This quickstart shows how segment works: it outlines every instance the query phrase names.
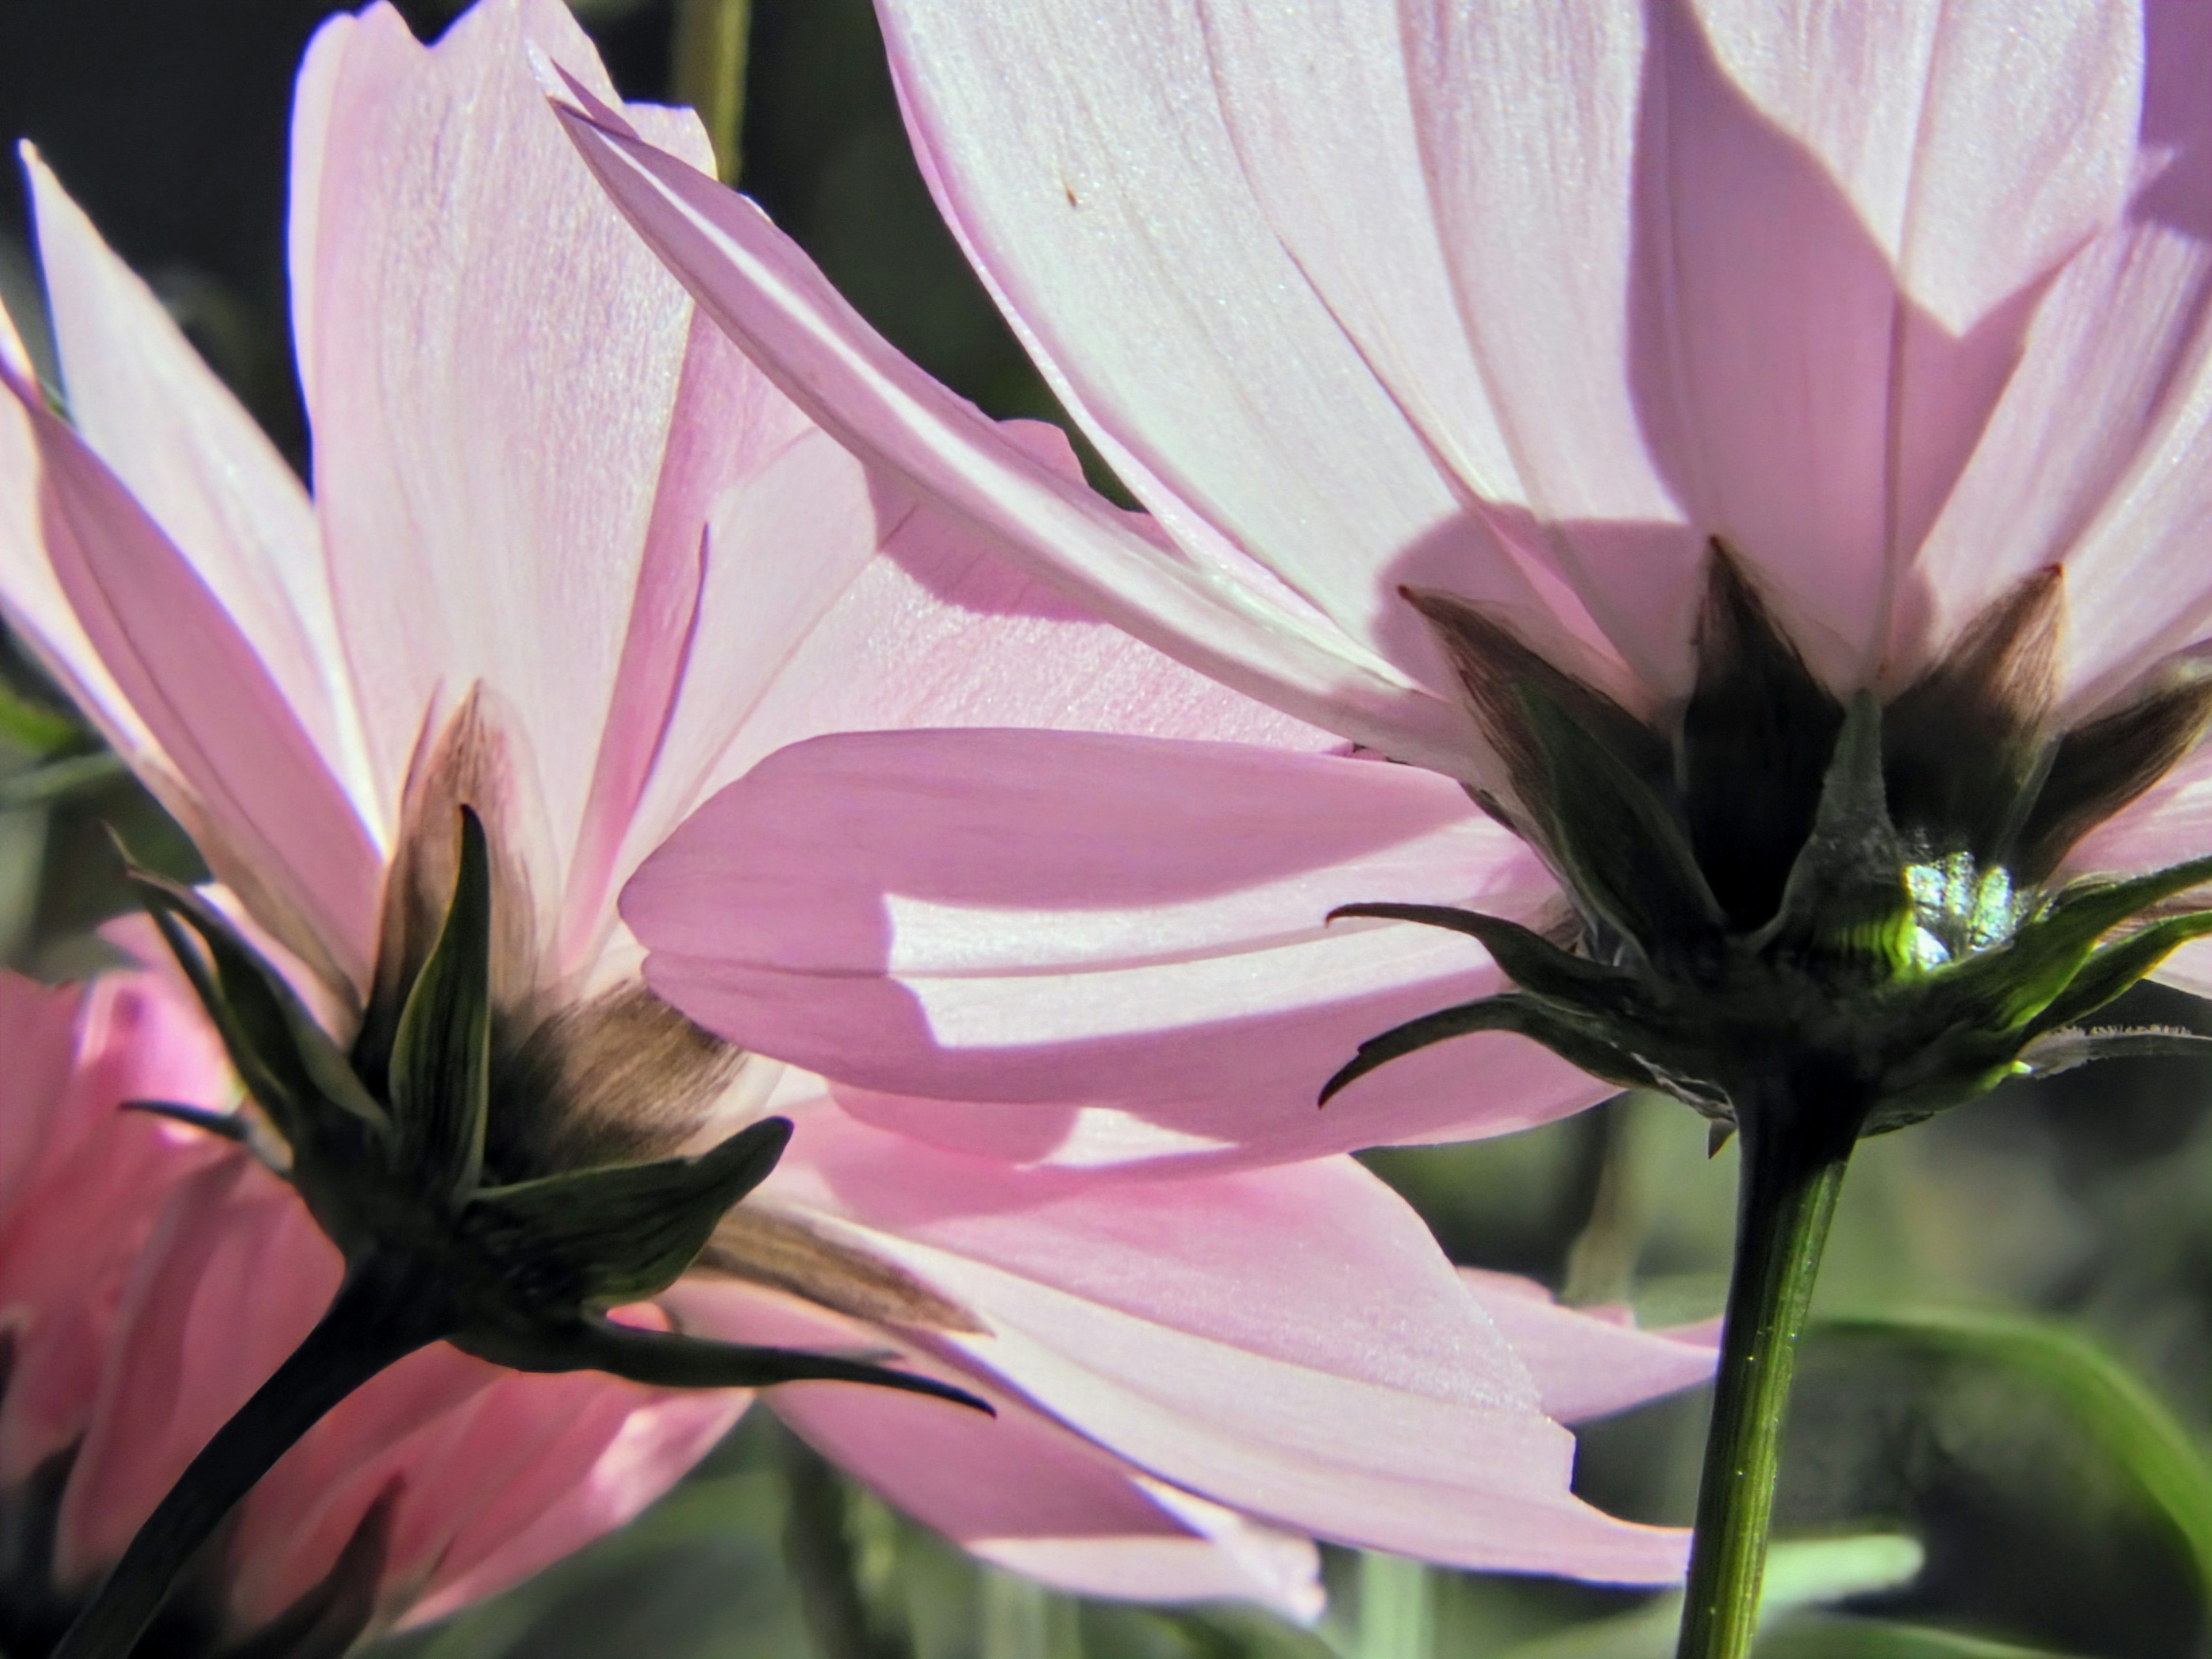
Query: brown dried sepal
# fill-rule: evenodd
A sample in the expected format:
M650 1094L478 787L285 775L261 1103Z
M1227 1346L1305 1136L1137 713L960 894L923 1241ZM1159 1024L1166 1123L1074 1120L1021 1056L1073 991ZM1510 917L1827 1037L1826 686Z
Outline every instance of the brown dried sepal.
M724 1218L690 1271L714 1273L783 1291L842 1315L878 1324L986 1334L988 1328L972 1311L927 1286L905 1269L825 1237L802 1221L757 1203L734 1208Z

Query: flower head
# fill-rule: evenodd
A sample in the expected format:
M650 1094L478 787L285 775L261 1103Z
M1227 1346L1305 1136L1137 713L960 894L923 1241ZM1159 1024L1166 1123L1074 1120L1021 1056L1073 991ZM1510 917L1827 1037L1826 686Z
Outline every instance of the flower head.
M656 1325L740 1344L900 1351L908 1377L991 1396L996 1425L925 1401L859 1403L830 1384L784 1389L793 1420L899 1500L992 1557L1083 1589L1159 1595L1254 1595L1309 1613L1316 1603L1310 1531L1453 1559L1651 1581L1679 1571L1680 1535L1602 1517L1567 1491L1571 1442L1547 1413L1613 1409L1701 1375L1709 1352L1568 1313L1523 1356L1401 1205L1347 1159L1159 1183L935 1150L847 1114L848 1092L696 1028L647 988L613 896L631 869L694 805L783 743L838 728L1022 724L1246 740L1297 756L1328 740L1164 659L991 558L996 543L852 460L702 319L606 204L537 94L525 40L611 98L587 45L553 0L494 0L425 50L385 6L325 26L304 68L294 125L294 322L315 456L311 499L44 172L33 172L70 419L50 410L11 346L0 414L0 602L134 766L194 833L232 897L159 890L157 902L253 1070L262 1146L290 1166L334 1238L379 1237L362 1212L390 1196L471 1223L519 1204L550 1225L577 1215L549 1185L575 1175L696 1178L759 1179L758 1127L773 1110L794 1126L783 1162L745 1204L634 1263L556 1287L632 1356ZM686 117L632 106L620 118L696 162L705 145ZM1099 1163L1152 1127L1101 1113L1086 1131ZM1352 1332L1429 1328L1451 1353L1398 1354ZM1010 427L1011 440L1075 477L1058 434ZM1324 1237L1368 1272L1299 1273ZM335 1462L300 1474L374 1500ZM374 1410L366 1389L329 1421ZM926 1109L871 1096L888 1116Z
M2193 921L2094 958L2097 940L2194 881L2188 870L2043 921L2076 877L2140 873L2207 848L2195 820L2212 596L2199 554L2209 519L2212 144L2201 95L2212 39L2187 6L1790 6L1345 7L1313 14L1208 3L1030 9L1016 17L919 0L885 0L884 29L918 150L947 217L1064 399L1167 533L1151 541L1013 453L882 345L763 221L580 104L569 126L617 198L719 319L854 449L1006 537L1032 563L1163 648L1352 738L1453 779L1529 842L1566 895L1492 900L1475 867L1370 873L1355 900L1328 854L1206 877L1213 936L1191 949L1245 957L1325 891L1366 921L1243 1007L1248 1022L1310 1004L1312 978L1386 949L1415 977L1406 928L1472 910L1485 955L1511 954L1515 996L1429 996L1437 1022L1377 1021L1376 1061L1443 1035L1519 1030L1599 1073L1729 1110L1711 1034L1803 1036L1793 975L1830 1006L1878 960L1881 1007L1854 1008L1832 1041L1893 1121L2036 1062L2034 1045L2187 942ZM864 964L932 1007L929 1030L859 1030L860 996L822 996L805 1054L854 1051L870 1081L1005 1099L1074 1087L927 981L932 962L896 950ZM702 817L632 890L665 993L717 1029L744 1030L792 953L708 944L661 902L699 915L714 884L692 860L736 799ZM1434 1098L1455 1071L1425 1054L1374 1073L1356 1115L1376 1139L1463 1129ZM1060 836L964 901L1002 918L1022 886L1096 892L1103 860ZM1880 870L1807 858L1854 754ZM1197 1087L1239 1036L1227 997L1163 1014ZM982 780L968 812L1002 809L1005 776L1043 775L1069 747L1047 738L990 756L947 742ZM1008 979L1097 953L1089 919L1072 913L1003 953ZM781 787L828 813L861 794L834 743L789 761ZM1409 850L1419 832L1382 828L1396 782L1369 791L1376 842ZM1176 824L1126 827L1166 865ZM731 874L723 919L768 914ZM1077 1021L1095 1060L1121 1060L1112 1032ZM816 901L834 915L867 880L859 868ZM1542 986L1540 933L1575 944ZM1574 964L1654 968L1656 990ZM1541 1095L1515 1079L1487 1123ZM1873 704L1856 749L1842 742L1854 698Z

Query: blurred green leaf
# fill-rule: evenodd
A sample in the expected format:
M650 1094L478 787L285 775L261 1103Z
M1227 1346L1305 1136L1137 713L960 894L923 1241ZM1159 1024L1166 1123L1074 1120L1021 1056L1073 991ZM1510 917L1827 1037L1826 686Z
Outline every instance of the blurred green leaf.
M1923 1626L1845 1616L1794 1617L1759 1644L1757 1659L2076 1659L2051 1650L2029 1648Z
M37 915L47 837L47 815L42 811L0 811L0 963L14 963L32 935Z
M29 698L0 679L0 740L37 756L49 756L82 740L82 728L65 714Z
M1989 1312L1928 1310L1826 1320L1814 1339L1829 1345L1854 1342L1917 1352L1999 1370L2047 1395L2072 1414L2186 1541L2208 1595L2212 1598L2212 1463L2176 1416L2130 1372L2077 1328L2059 1322Z
M1911 1587L1857 1610L1999 1634L2020 1644L2135 1659L2197 1650L2206 1632L2207 1584L2212 1582L2212 1474L2193 1437L2152 1393L2074 1325L1995 1312L1911 1311L1820 1321L1805 1339L1787 1439L1777 1517L1783 1527L1898 1526L1923 1539L1929 1566Z
M1923 1558L1920 1546L1910 1537L1880 1534L1851 1537L1777 1541L1771 1550L1761 1607L1761 1623L1809 1607L1892 1588L1911 1580L1921 1570ZM1585 1624L1514 1648L1504 1659L1672 1659L1683 1603L1680 1591L1656 1596L1634 1613Z
M78 791L112 781L126 775L124 763L112 753L101 752L58 759L0 775L0 811L45 805Z

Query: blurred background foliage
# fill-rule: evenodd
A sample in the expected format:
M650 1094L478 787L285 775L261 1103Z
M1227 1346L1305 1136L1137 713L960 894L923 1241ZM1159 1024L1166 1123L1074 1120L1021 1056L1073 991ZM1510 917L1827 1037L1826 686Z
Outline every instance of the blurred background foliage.
M2212 1071L2189 1060L2130 1060L2020 1086L1862 1150L1836 1230L1790 1430L1764 1654L1812 1659L2075 1655L2101 1659L2182 1659L2207 1653L2212 1564ZM1313 1632L1237 1607L1163 1610L1070 1600L988 1569L889 1511L757 1412L685 1485L623 1533L448 1625L389 1641L391 1659L1657 1659L1672 1651L1672 1598L1434 1571L1387 1558L1330 1552L1331 1612ZM298 465L308 454L285 330L282 230L286 115L293 68L330 0L0 0L0 133L28 137ZM756 0L745 71L741 179L887 336L996 416L1059 412L937 220L905 143L867 0ZM1370 1163L1419 1206L1455 1260L1534 1275L1577 1303L1631 1302L1647 1324L1696 1321L1719 1308L1734 1201L1733 1153L1707 1158L1704 1123L1665 1101L1631 1097L1553 1128L1486 1144L1375 1153ZM100 960L88 927L122 906L107 825L149 861L193 876L191 848L10 647L0 643L0 957L32 973L65 977ZM1638 1519L1680 1523L1690 1515L1705 1400L1693 1395L1586 1429L1577 1482L1592 1501ZM716 97L714 76L742 57L675 0L577 0L626 95ZM0 183L0 295L34 336L40 302L19 178ZM2192 1000L2149 988L2120 1012L2128 1021L2209 1026ZM459 8L413 0L399 8L427 37Z

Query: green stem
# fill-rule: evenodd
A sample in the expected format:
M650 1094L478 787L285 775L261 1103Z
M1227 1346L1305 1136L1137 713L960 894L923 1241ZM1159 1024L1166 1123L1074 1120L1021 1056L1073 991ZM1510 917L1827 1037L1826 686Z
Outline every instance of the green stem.
M808 1631L823 1659L901 1659L906 1644L875 1627L856 1570L848 1522L848 1497L836 1471L794 1433L786 1431L783 1461L788 1504L783 1540L785 1560L799 1594Z
M724 184L736 185L741 165L741 136L751 0L678 0L672 58L672 81L674 102L692 106L706 127L714 152L717 174Z
M1805 1136L1785 1106L1780 1112L1747 1112L1743 1126L1737 1245L1699 1494L1678 1659L1745 1659L1755 1634L1784 1411L1819 1264L1852 1145L1850 1137Z
M201 1450L141 1527L91 1601L68 1631L51 1659L126 1659L198 1550L265 1472L318 1421L355 1389L404 1356L441 1337L433 1300L417 1293L404 1274L382 1271L373 1262L349 1274L321 1319L289 1358Z

